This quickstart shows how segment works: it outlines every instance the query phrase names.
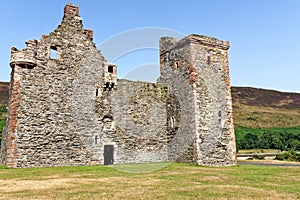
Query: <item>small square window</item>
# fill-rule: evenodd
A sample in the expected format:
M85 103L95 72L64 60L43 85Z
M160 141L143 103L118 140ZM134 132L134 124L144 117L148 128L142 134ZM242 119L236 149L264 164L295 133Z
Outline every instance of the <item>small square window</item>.
M113 66L108 66L108 71L109 73L113 73Z

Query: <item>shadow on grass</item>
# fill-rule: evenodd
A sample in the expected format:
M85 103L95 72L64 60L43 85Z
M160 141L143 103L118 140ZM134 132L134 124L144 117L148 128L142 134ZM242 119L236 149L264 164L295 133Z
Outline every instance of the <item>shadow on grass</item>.
M133 164L120 164L111 166L112 168L117 170L120 171L128 173L147 173L159 170L168 166L173 162L160 162L158 163L151 163Z

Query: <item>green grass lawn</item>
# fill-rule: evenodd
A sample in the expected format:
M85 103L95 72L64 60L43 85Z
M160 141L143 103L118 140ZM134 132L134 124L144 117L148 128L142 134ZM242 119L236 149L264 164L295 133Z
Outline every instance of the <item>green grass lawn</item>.
M187 164L172 163L164 168L154 171L146 173L128 173L117 170L114 167L102 166L58 167L52 168L8 169L0 168L0 199L273 199L300 199L300 167L272 167L248 165L239 165L231 167L204 167ZM152 163L149 167L155 167Z

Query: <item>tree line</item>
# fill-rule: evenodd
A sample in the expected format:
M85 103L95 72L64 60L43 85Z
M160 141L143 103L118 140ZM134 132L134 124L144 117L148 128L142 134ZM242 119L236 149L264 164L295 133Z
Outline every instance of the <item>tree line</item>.
M285 131L281 132L277 132L265 131L261 134L259 134L251 132L246 133L244 136L236 140L237 151L238 150L260 149L272 149L285 150L300 151L300 134L296 133L288 132Z

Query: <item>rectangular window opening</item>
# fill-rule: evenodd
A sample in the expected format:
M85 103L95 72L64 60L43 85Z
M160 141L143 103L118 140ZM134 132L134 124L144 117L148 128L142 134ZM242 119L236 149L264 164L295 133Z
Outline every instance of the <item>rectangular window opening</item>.
M57 59L57 48L55 46L51 46L50 49L50 58L53 59Z
M211 56L209 54L207 57L207 64L211 64Z
M97 144L98 142L98 137L99 136L95 135L94 143Z
M109 73L113 73L113 66L108 66L108 71Z

